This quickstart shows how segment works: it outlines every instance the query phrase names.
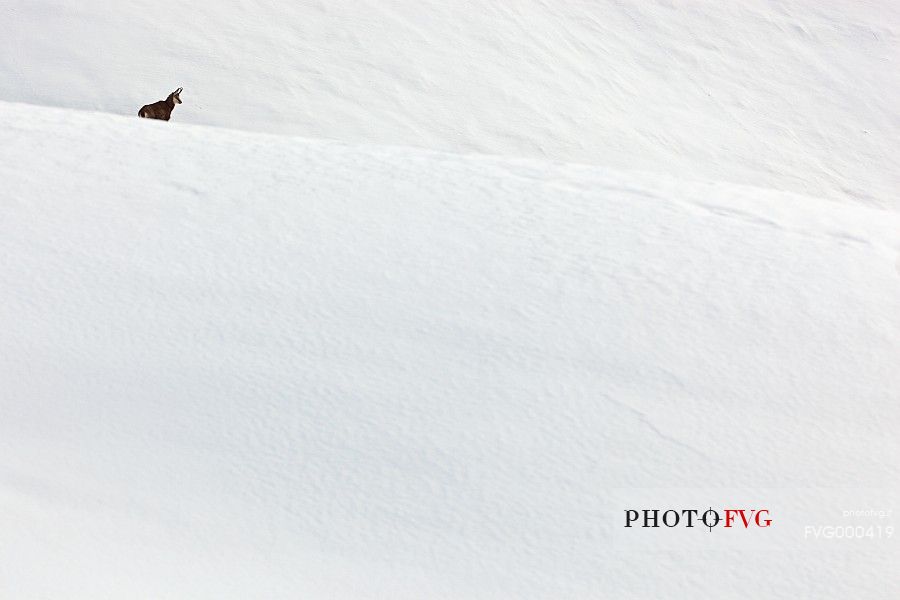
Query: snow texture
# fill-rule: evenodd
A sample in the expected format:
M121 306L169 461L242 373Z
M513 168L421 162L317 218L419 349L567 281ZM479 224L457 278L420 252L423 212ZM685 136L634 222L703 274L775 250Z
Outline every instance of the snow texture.
M898 581L896 540L823 543L804 538L804 524L833 524L845 508L896 508L898 468L900 301L896 214L735 185L691 183L593 168L322 142L0 103L0 177L4 182L1 234L0 434L0 590L9 597L524 598L599 597L893 597ZM776 525L759 531L623 529L626 507L697 508L709 505L771 509Z
M311 0L298 1L228 0L160 4L155 0L6 0L0 4L0 100L99 110L132 116L138 108L184 85L184 105L175 110L174 120L252 130L445 150L530 157L666 173L683 178L734 182L895 209L900 208L900 117L900 3L890 0Z
M0 14L0 598L534 599L591 598L896 598L900 583L900 210L900 9L893 1L376 0L156 3L145 0L3 0ZM767 529L625 528L625 509L706 509L769 509L774 524ZM185 87L170 123L140 120L136 109ZM809 533L824 526L880 527L880 537L829 540ZM857 510L893 511L883 516L847 516Z

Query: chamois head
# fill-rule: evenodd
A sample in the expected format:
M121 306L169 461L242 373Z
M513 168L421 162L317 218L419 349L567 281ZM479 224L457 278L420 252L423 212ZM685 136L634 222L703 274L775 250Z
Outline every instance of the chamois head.
M182 102L180 99L180 94L183 89L184 88L180 87L177 90L172 93L169 97L177 104L181 104Z

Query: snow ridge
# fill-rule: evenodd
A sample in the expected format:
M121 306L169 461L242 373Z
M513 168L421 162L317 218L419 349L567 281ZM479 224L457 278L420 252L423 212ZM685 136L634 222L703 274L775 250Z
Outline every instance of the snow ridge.
M896 504L900 494L883 486L900 478L896 354L900 331L895 213L744 186L697 182L590 167L319 141L0 102L0 179L3 183L0 260L0 595L15 597L517 598L644 597L743 597L751 590L771 598L886 598L899 584L893 540L830 544L804 539L804 524L832 523L842 509ZM768 506L777 526L743 533L623 529L623 510L635 507L699 506Z

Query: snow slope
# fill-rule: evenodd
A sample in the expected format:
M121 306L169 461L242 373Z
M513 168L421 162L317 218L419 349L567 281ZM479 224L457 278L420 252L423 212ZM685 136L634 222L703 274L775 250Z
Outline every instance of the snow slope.
M178 121L271 132L447 150L530 157L666 173L684 178L735 182L891 209L900 208L900 117L900 4L892 0L589 0L310 0L283 2L244 0L160 4L154 0L6 0L0 4L0 100L99 110L125 115L183 85L185 104L175 112Z
M0 102L0 596L12 598L855 598L893 598L899 586L897 539L827 540L805 538L805 526L871 523L842 517L843 509L897 509L900 460L897 351L900 340L899 214L762 189L528 160L499 159L301 139ZM625 508L704 508L711 505L770 509L775 524L763 530L624 529Z

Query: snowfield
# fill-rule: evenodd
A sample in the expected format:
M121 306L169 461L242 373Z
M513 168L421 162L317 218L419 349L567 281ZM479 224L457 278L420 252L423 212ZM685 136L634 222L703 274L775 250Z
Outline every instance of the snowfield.
M176 110L175 120L311 137L537 158L665 173L682 178L733 182L900 210L900 117L900 3L892 0L329 0L188 2L163 7L155 0L6 0L0 4L0 100L98 110L131 116L143 105L183 85L185 104Z
M897 599L900 580L900 5L892 0L313 0L168 3L139 0L3 0L0 17L0 598L450 600L686 599ZM708 510L766 510L772 526L625 528L626 510ZM183 100L168 123L137 119L137 110L183 85Z
M855 524L841 510L897 507L900 305L896 214L756 188L537 161L461 156L410 149L342 144L0 102L0 257L0 508L0 596L20 598L350 598L829 597L890 598L899 585L897 539L824 541L804 538L805 525ZM625 508L705 508L711 505L770 509L775 525L757 531L624 529Z

